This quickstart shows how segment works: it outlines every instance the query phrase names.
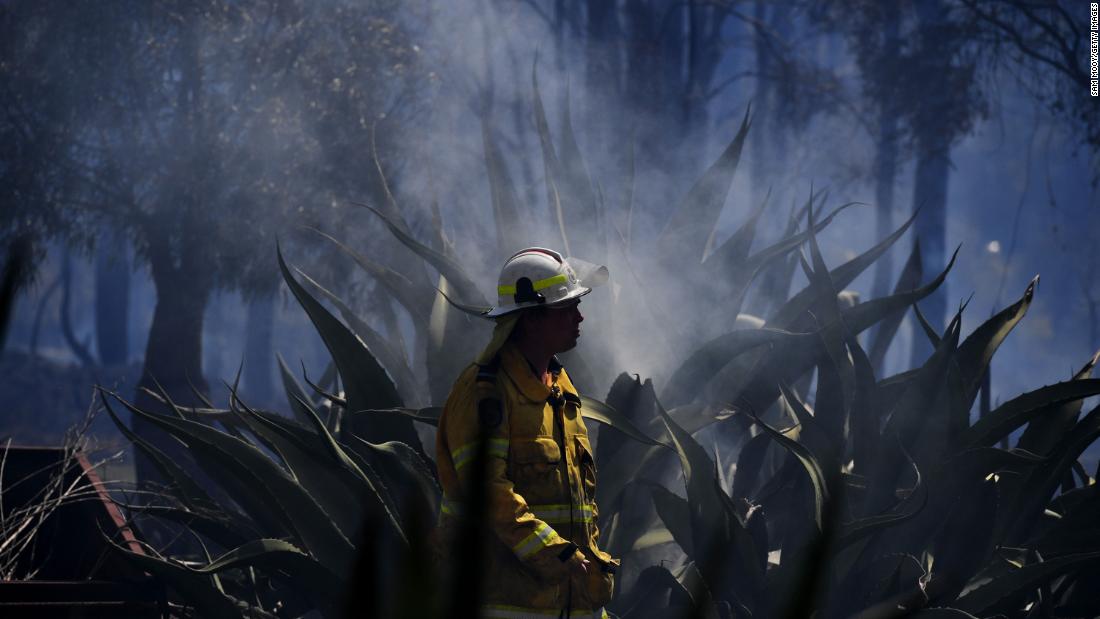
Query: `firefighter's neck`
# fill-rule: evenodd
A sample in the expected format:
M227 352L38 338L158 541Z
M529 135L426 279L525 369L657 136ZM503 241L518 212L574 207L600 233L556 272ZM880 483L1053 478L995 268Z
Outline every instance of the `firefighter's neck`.
M535 371L535 376L544 384L549 387L553 384L553 377L549 370L550 361L557 352L542 338L528 336L516 338L516 345L518 349Z

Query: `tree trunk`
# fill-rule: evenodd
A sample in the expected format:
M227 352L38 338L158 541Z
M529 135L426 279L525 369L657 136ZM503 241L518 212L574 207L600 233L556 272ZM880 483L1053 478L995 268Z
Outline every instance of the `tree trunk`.
M73 262L70 249L66 248L63 256L62 273L62 299L59 314L59 323L64 340L68 345L81 366L88 367L95 365L95 361L88 349L90 338L83 341L79 340L71 321L70 312L72 297L72 274Z
M929 276L940 274L945 265L946 235L946 201L950 162L949 158L950 148L943 136L936 129L931 129L932 135L924 134L917 136L918 154L914 186L913 209L920 209L914 225L916 238L920 238L922 259L922 272ZM946 304L948 284L946 283L918 304L931 325L938 330L942 330L946 321ZM915 336L913 342L910 367L920 367L931 352L931 347L926 338Z
M4 350L9 326L11 319L14 314L14 307L19 291L29 279L29 275L31 271L33 246L30 235L21 235L15 239L7 251L0 276L0 353Z
M105 241L98 246L95 268L95 315L96 337L99 361L103 366L120 366L126 364L129 352L128 329L129 320L130 272L125 240L117 232L111 231L104 237Z
M194 395L192 388L205 395L209 390L202 371L202 338L205 306L210 295L209 279L202 277L187 277L183 268L168 268L165 263L171 262L164 249L159 254L151 257L152 275L157 298L146 347L143 369L134 401L138 409L157 414L172 414L170 409L145 392L143 388L159 394L161 388L178 404L188 406L202 405L201 400ZM177 442L168 438L164 432L135 416L130 425L136 433L178 462L188 462L185 448ZM139 485L162 477L147 457L135 450L135 478Z
M894 187L897 171L898 145L898 125L897 102L889 98L879 101L879 127L876 145L875 165L876 171L875 203L876 242L887 237L893 230ZM877 74L870 77L879 82L897 78L892 69L896 66L896 46L898 38L900 15L898 10L888 10L883 26L885 57L876 68ZM892 291L891 281L893 270L892 251L886 251L875 264L871 294L872 299L886 297ZM883 376L885 362L883 358L874 369L876 376ZM879 325L874 325L868 334L867 342L874 342Z
M946 202L950 163L950 149L954 136L948 122L956 110L950 93L933 89L927 98L921 101L921 108L916 115L913 128L917 161L915 173L913 208L919 210L914 226L915 235L921 242L922 272L928 277L934 277L942 271L945 265L946 239ZM949 74L958 44L945 34L942 22L944 15L940 0L923 0L917 3L917 13L921 28L920 47L939 62L928 71ZM938 331L942 331L946 321L947 294L948 284L944 284L933 294L923 300L919 305L930 324ZM911 353L911 367L919 367L932 351L926 338L919 336L913 338Z
M191 385L204 394L209 390L202 371L202 340L204 312L211 291L200 284L196 285L186 277L178 276L174 269L165 274L158 275L154 267L153 272L157 298L145 353L143 369L139 385L156 391L158 382L177 402L191 404L197 402L191 391ZM135 399L138 404L159 410L156 402L139 391Z
M753 99L756 112L753 128L749 133L751 160L751 182L754 205L762 202L769 189L769 185L772 181L770 175L773 169L771 151L769 141L772 137L771 110L775 107L773 78L774 68L773 53L761 34L750 24L746 24L748 34L754 42L755 72L755 91ZM764 24L768 23L769 4L764 0L756 0L753 5L753 17L759 23Z
M897 120L893 112L885 109L881 110L878 139L876 144L875 229L875 242L884 239L893 232L894 183L897 171ZM890 294L892 289L891 280L893 273L893 257L891 251L887 251L876 261L871 292L871 299L881 298ZM867 342L874 341L879 325L875 324L869 332ZM873 368L877 376L883 376L883 366Z
M248 311L244 360L244 393L258 405L269 406L274 402L274 392L272 376L274 355L272 349L273 324L275 307L273 297L269 295L253 299L248 306Z

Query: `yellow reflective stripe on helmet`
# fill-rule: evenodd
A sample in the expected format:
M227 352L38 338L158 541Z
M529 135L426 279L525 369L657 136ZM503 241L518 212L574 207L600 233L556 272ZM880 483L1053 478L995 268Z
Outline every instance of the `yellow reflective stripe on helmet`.
M570 522L570 504L539 504L537 505L529 505L529 508L538 519L551 524L560 524ZM594 513L594 506L590 504L585 504L581 505L574 505L572 512L574 522L592 522Z
M565 274L560 274L555 276L534 282L533 285L533 289L537 291L557 284L564 284L569 280Z
M564 284L569 280L566 274L560 274L534 282L532 286L533 290L537 291L557 284ZM498 295L512 295L516 294L516 287L513 285L500 285L498 288Z
M551 527L544 523L539 523L531 534L513 547L513 551L520 559L524 559L538 551L551 545L552 541L557 535L555 531Z
M451 456L456 471L471 461L476 453L478 442L474 441L466 444L451 452ZM508 448L508 439L490 439L488 449L489 455L503 458L507 458Z

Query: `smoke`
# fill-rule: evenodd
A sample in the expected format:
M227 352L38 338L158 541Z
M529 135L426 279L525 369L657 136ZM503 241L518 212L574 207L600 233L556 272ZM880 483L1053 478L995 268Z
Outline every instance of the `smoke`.
M403 218L418 239L433 239L436 204L444 234L487 300L492 301L497 274L508 249L541 244L609 265L612 283L584 298L583 356L608 353L595 364L601 379L587 385L591 395L601 398L620 370L653 378L659 393L683 357L705 340L733 329L735 316L702 306L705 295L656 251L654 242L679 201L733 137L751 102L753 127L710 247L719 247L771 191L753 247L759 248L781 236L790 212L814 193L829 190L824 212L850 200L867 203L844 212L819 236L826 262L833 267L874 244L874 139L859 104L859 71L840 37L816 30L806 16L793 16L787 25L792 65L808 88L762 97L770 75L753 75L752 27L728 18L719 33L725 43L694 109L669 94L668 84L686 84L686 55L668 42L689 25L674 16L663 38L646 38L645 26L620 6L599 32L584 25L582 12L558 18L546 3L473 1L396 3L365 37L392 42L372 75L311 75L301 82L258 82L282 123L273 128L252 127L235 138L238 156L264 169L263 178L285 189L272 195L271 213L289 211L289 229L272 231L248 247L256 269L272 270L274 236L299 240L291 259L361 309L382 290L335 249L293 226L319 226L381 262L430 273L368 211L347 205L351 200L379 203L372 138ZM1034 103L1006 80L991 91L993 115L954 147L948 199L948 248L964 247L944 292L949 309L975 293L966 317L971 326L1014 299L1036 272L1044 276L1034 306L994 361L994 401L1063 377L1097 347L1092 273L1096 191L1088 186L1090 161L1070 156L1075 138L1042 113L1032 147ZM566 112L601 211L557 222L548 193L536 121L532 74L536 75L553 141L561 156ZM522 238L497 238L485 160L484 123L502 154L521 206ZM370 107L348 124L328 124L327 110L311 114L310 100L369 83L380 85ZM247 236L248 221L237 210L263 216L253 201L247 208L231 194L214 203L221 252L231 253L236 236ZM238 365L244 340L208 319L208 366L219 374ZM899 226L912 209L912 162L904 151L895 190L894 224ZM305 53L310 59L350 54L343 37L317 32ZM398 307L394 323L418 372L425 364L408 315ZM912 328L903 328L886 361L887 374L907 369ZM135 288L134 324L148 324L151 290ZM275 330L288 360L317 357L315 340L299 355L292 340ZM309 15L346 10L350 4L336 0L312 6ZM896 272L912 244L911 233L891 251ZM872 279L870 270L849 286L866 300ZM244 302L230 295L218 311L238 315ZM15 331L30 323L23 303L13 324ZM1015 207L1023 202L1011 256ZM133 334L134 351L143 349L144 333ZM365 71L366 60L348 57L358 71ZM796 268L794 289L806 283Z

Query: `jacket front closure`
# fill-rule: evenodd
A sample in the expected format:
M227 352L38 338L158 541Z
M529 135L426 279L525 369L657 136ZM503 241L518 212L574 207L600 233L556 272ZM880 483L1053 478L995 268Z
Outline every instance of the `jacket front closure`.
M515 347L505 347L501 354L501 370L515 388L506 390L513 397L510 422L516 491L524 497L537 517L555 526L559 534L581 547L588 547L591 543L588 526L593 516L590 504L596 497L584 497L580 466L575 445L587 443L587 433L580 418L579 395L556 357L551 360L552 386L548 387L536 378L533 368ZM527 475L526 460L549 455L546 465L553 462L555 471L539 477Z

